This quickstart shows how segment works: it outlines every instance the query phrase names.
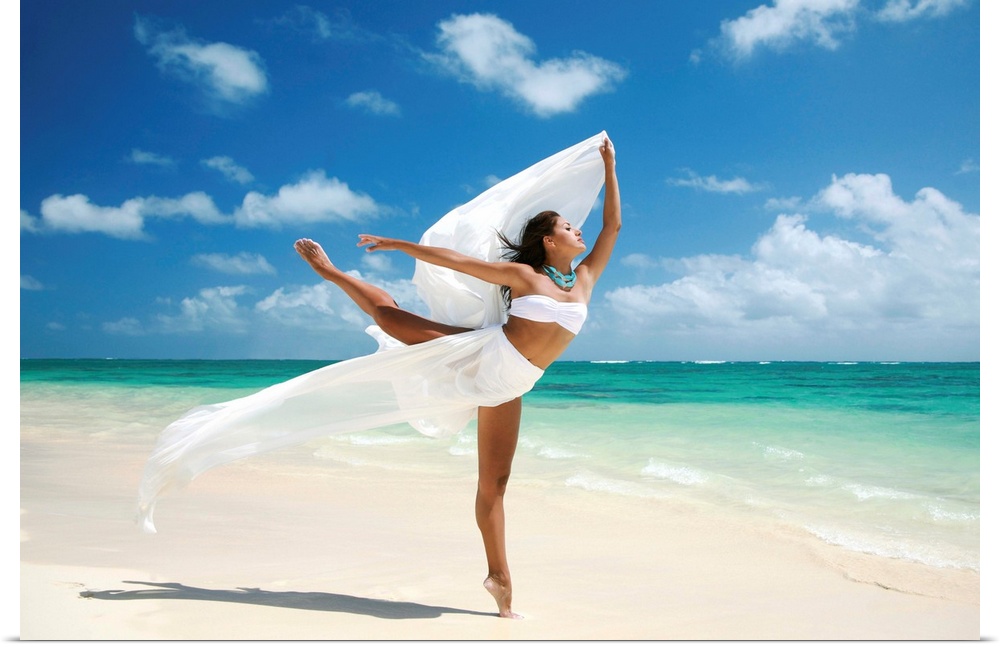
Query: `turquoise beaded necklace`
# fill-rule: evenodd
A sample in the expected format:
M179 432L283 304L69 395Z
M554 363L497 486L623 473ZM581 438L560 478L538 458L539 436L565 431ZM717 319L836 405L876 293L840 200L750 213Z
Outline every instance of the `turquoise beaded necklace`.
M569 291L575 284L577 277L575 270L571 270L570 274L564 274L551 266L542 264L542 269L546 274L557 286L566 291Z

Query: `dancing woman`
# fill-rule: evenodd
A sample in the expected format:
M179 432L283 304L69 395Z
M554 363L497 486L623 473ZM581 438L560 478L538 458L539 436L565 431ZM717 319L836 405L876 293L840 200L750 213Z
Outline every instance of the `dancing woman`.
M621 212L615 166L615 150L607 137L599 148L605 165L605 196L602 228L589 254L573 269L572 262L587 249L579 231L555 211L543 211L528 221L517 243L502 237L511 262L488 262L441 248L362 233L358 245L369 251L401 251L418 260L467 274L489 283L501 286L509 297L509 318L502 328L502 335L515 353L532 365L527 372L529 376L538 376L561 355L582 327L595 284L610 259L621 225ZM483 536L489 573L483 584L496 599L501 617L515 617L511 609L511 579L505 549L503 498L510 472L520 426L521 394L502 404L478 407L478 485L475 509L477 523ZM295 249L320 276L341 288L385 333L409 346L448 336L472 331L468 328L442 324L401 309L388 293L336 268L318 243L304 238L295 242Z
M323 436L407 422L426 435L441 436L456 432L478 414L479 476L475 510L487 557L488 575L483 584L496 600L501 617L518 617L511 610L512 586L505 548L503 497L516 445L521 415L521 398L563 352L582 326L594 286L609 261L622 222L613 143L603 134L544 161L505 181L535 187L526 192L512 193L521 204L551 201L574 205L574 210L593 201L601 183L605 189L602 229L588 255L573 269L573 261L587 249L579 229L556 211L543 211L527 221L517 242L500 233L508 261L489 261L446 248L363 234L357 244L368 252L399 250L418 260L418 273L432 267L498 287L509 307L505 322L481 327L448 323L402 310L386 292L336 268L320 245L309 239L298 239L294 248L320 276L341 288L377 324L368 330L380 341L379 353L333 364L237 400L194 408L163 431L146 465L139 495L139 518L145 532L155 532L152 517L156 501L164 491L184 485L205 470L230 461ZM604 170L593 194L587 193L594 184L587 158L591 144L597 147ZM435 296L448 309L470 290L459 282L454 292ZM452 277L424 279L421 285L451 285ZM490 204L471 202L478 211L486 211Z

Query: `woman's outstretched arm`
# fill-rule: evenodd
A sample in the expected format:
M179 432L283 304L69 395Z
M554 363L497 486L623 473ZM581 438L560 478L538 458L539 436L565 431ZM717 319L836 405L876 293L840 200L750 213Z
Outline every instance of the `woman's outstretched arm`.
M418 260L457 271L496 285L505 285L523 289L528 286L528 276L534 272L529 266L517 263L483 261L446 248L423 245L404 240L382 237L369 234L360 234L358 246L366 248L366 252L381 251L400 251Z
M604 143L599 147L605 167L605 193L602 228L590 252L581 262L579 266L585 268L591 285L596 282L608 263L617 240L622 223L620 196L616 171L616 159L614 146L609 138L605 137Z

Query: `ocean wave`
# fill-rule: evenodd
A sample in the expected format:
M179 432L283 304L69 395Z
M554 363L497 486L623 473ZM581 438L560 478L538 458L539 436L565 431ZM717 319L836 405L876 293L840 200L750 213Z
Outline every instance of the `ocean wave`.
M920 563L939 568L954 568L979 570L978 558L968 556L948 555L929 546L921 546L899 539L892 539L888 536L873 538L842 529L806 525L804 529L828 544L839 546L857 552Z
M823 486L828 486L832 485L835 481L833 478L827 475L819 474L810 477L806 479L806 485Z
M931 502L926 505L927 512L935 522L949 522L962 523L977 522L981 519L978 512L963 510L950 510L945 508L942 504Z
M538 450L537 455L544 458L555 459L565 459L586 457L586 455L578 452L561 448L549 446L543 446Z
M385 435L366 435L352 434L343 437L350 445L365 446L384 446L405 444L414 442L420 439L416 436L408 437Z
M459 456L476 455L476 448L466 447L451 446L448 451L449 454L455 456Z
M768 457L774 457L787 460L804 458L804 454L796 450L789 449L778 446L772 446L759 443L755 441L752 444L756 447L762 450L763 454Z
M662 498L664 495L650 488L629 481L609 478L586 472L579 472L566 479L565 485L579 488L589 491L647 498Z
M850 483L841 487L854 495L861 501L875 498L901 500L918 498L917 495L886 487L860 484Z
M704 473L692 467L671 465L654 459L649 459L648 464L642 469L641 474L645 476L651 476L656 478L665 479L681 485L698 485L707 482L708 478Z
M318 459L338 462L354 466L362 466L370 463L360 458L344 456L337 447L326 445L315 450L312 455Z

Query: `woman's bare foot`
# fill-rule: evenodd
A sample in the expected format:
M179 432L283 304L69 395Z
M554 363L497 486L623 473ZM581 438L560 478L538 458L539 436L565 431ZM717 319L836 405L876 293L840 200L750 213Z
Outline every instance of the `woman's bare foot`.
M323 276L327 275L331 272L336 272L337 268L332 263L320 244L308 238L302 238L295 242L294 247L297 253L318 273Z
M509 582L503 583L496 575L490 575L484 580L483 584L486 589L495 599L498 605L500 617L516 619L523 618L518 614L514 613L511 609L512 591Z

